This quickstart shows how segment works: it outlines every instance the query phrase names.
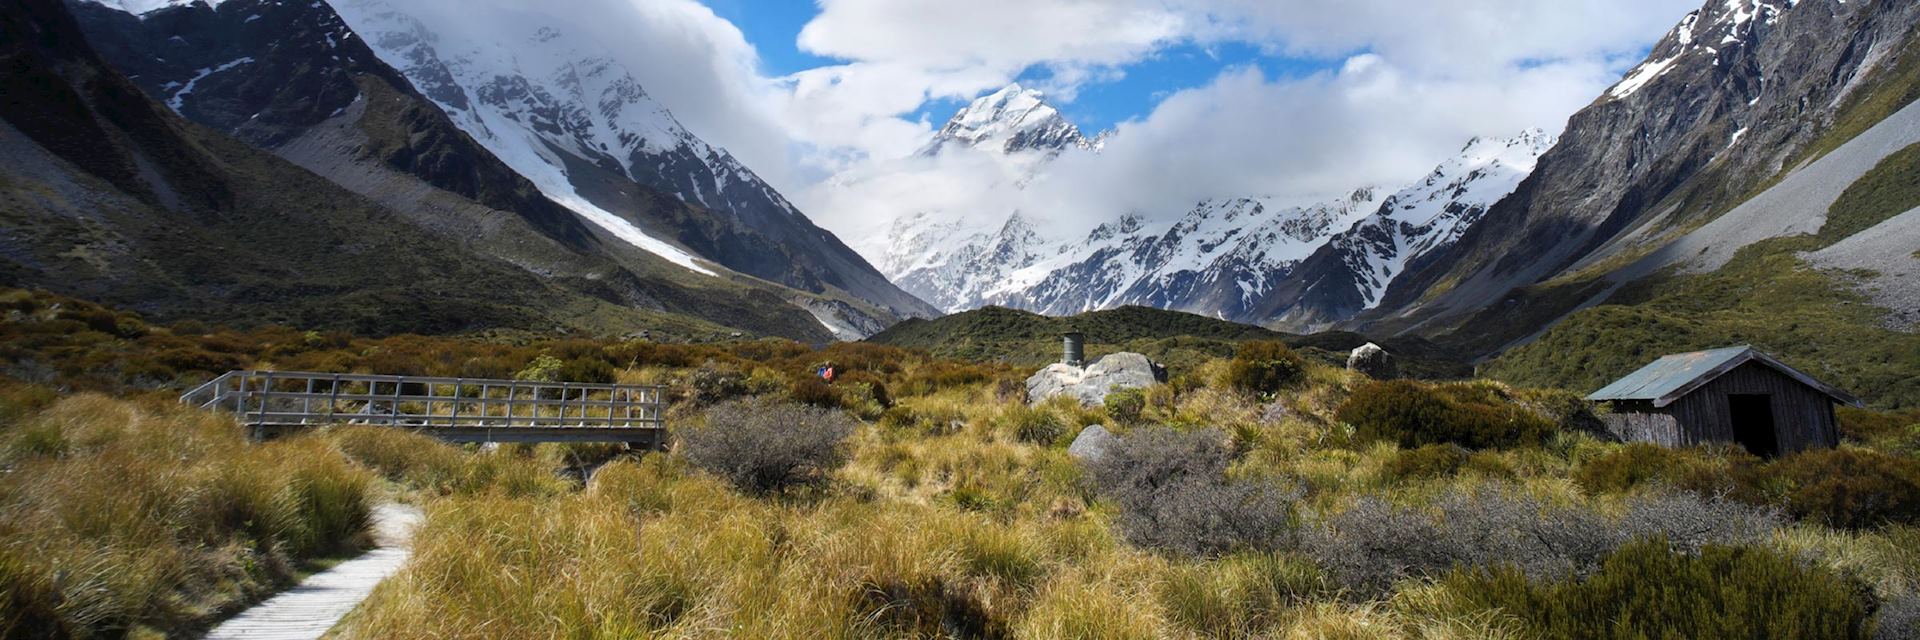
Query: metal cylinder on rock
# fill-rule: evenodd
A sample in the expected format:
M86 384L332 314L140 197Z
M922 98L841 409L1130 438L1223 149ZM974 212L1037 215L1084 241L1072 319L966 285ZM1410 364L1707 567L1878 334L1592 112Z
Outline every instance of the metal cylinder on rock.
M1068 365L1078 367L1084 365L1084 349L1085 337L1083 333L1077 332L1068 332L1063 335L1063 362Z

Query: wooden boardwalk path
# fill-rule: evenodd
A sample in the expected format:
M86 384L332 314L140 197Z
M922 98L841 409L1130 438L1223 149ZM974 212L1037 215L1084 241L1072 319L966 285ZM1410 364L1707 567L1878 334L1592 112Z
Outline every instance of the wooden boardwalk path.
M375 508L373 515L377 548L324 572L311 576L297 586L235 616L211 631L206 637L210 640L311 640L320 638L372 592L377 584L400 569L409 556L412 531L422 517L417 507L385 503Z

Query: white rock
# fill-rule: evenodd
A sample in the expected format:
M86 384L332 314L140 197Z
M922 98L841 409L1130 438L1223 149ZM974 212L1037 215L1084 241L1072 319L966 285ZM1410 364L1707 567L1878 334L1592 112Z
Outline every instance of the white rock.
M1060 363L1050 365L1027 380L1028 403L1038 403L1052 397L1064 395L1076 398L1085 406L1095 406L1101 404L1112 389L1134 389L1150 387L1160 382L1160 368L1144 355L1136 353L1116 353L1096 359L1083 369Z

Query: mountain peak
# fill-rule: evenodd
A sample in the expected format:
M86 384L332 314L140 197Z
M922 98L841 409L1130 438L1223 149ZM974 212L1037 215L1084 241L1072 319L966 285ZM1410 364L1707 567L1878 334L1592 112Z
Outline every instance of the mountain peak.
M995 92L979 98L954 114L922 152L929 156L936 155L950 143L1005 154L1029 151L1056 153L1071 148L1091 148L1092 144L1073 123L1069 121L1053 106L1046 102L1044 93L1015 82Z

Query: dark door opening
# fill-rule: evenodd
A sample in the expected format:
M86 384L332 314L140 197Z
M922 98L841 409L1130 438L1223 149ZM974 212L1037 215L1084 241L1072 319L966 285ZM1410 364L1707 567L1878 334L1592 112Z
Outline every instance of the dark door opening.
M1770 396L1763 394L1730 394L1728 398L1731 424L1735 439L1748 451L1761 457L1773 457L1780 454Z

